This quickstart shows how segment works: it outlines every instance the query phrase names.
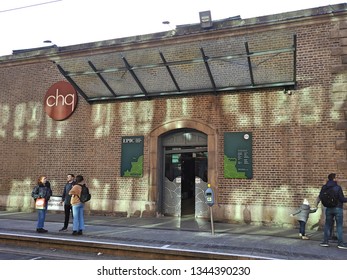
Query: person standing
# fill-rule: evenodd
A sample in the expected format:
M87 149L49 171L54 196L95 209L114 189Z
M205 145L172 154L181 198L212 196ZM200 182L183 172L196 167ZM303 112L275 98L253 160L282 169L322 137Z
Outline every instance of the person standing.
M38 213L38 218L36 231L39 233L45 233L49 231L45 229L44 228L44 224L49 200L52 195L52 192L49 181L47 181L47 177L45 176L39 176L37 184L32 191L32 194L31 194L35 201L36 203L36 199L40 198L44 198L45 200L45 205L44 209L37 209Z
M296 215L297 215L297 220L299 223L299 237L304 240L307 240L310 239L306 236L305 232L306 224L308 220L310 212L311 213L313 213L317 211L317 208L311 208L307 199L304 199L303 203L302 204L298 210L294 213L290 214L292 217Z
M335 223L335 219L333 219L333 221L331 225L330 234L328 241L329 240L330 240L334 242L338 239L337 238L334 227ZM318 208L318 206L321 201L319 195L318 195L316 200L315 203L315 208ZM325 206L323 205L324 209L323 207L322 213L325 209ZM324 228L323 229L324 231Z
M331 229L335 218L336 224L336 228L338 243L338 248L343 249L347 249L347 244L344 243L343 238L343 202L347 202L347 198L345 197L341 187L337 183L337 177L335 173L328 174L328 180L326 184L322 186L319 196L322 201L322 195L325 191L327 189L331 188L334 192L334 196L338 198L338 203L336 207L326 207L325 217L324 236L323 242L320 243L320 246L325 247L329 246L328 240L331 233Z
M58 231L67 231L68 226L69 222L70 214L71 213L73 219L72 207L71 204L71 196L69 193L75 183L75 178L74 174L68 174L67 177L67 182L64 187L62 197L62 201L60 202L64 204L64 226Z
M73 230L72 234L75 235L81 235L83 234L84 226L84 205L85 204L80 201L80 197L82 189L82 185L85 183L82 175L77 175L75 180L75 184L69 192L71 196L71 202L73 214Z

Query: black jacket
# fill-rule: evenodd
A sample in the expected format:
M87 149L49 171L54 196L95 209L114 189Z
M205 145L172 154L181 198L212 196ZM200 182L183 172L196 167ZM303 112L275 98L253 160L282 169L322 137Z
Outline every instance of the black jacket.
M65 205L71 205L71 195L69 195L69 192L72 188L75 183L74 181L70 183L69 182L65 185L62 196L62 201L64 201Z
M47 202L48 201L52 195L52 191L50 185L51 184L47 181L45 185L41 184L35 186L32 192L32 196L34 199L35 200L38 198L45 198Z
M342 208L343 208L343 203L346 202L347 202L347 198L345 197L341 187L338 185L336 181L330 180L322 187L322 188L319 195L320 199L324 190L328 188L333 188L335 192L336 196L337 196L339 201L337 206L335 207Z

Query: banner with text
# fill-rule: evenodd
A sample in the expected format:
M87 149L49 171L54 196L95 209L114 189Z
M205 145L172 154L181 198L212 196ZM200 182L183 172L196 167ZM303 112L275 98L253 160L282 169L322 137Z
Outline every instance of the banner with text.
M252 162L252 133L248 132L229 132L224 134L224 178L250 179L253 177Z
M144 136L128 136L126 137L122 137L121 160L121 177L143 177L143 164L144 142Z

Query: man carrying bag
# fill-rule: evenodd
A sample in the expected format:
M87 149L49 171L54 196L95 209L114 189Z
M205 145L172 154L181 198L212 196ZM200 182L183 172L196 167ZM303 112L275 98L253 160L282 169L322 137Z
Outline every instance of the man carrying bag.
M324 247L328 247L329 245L328 241L333 223L335 218L336 224L337 235L338 243L338 248L343 249L347 249L347 244L344 243L343 238L343 203L347 202L347 198L344 195L341 187L337 183L336 173L332 173L328 175L328 180L326 184L322 188L320 192L319 197L323 204L325 204L326 197L329 196L332 198L328 200L335 201L336 199L336 203L326 204L326 210L324 232L324 237L323 242L320 243L320 246Z

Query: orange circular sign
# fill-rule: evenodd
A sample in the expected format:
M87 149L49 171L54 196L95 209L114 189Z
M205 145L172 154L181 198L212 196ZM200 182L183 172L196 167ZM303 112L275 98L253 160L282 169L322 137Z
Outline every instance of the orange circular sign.
M65 81L61 81L52 85L48 90L45 96L44 101L44 105L45 111L49 117L55 120L64 120L68 118L73 113L76 108L78 96L76 91L71 84Z

